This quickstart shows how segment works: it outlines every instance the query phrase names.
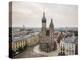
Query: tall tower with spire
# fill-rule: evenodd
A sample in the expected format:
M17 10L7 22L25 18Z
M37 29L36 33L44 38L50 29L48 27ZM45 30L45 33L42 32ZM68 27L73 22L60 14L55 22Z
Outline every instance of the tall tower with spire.
M42 23L42 31L45 31L46 29L46 21L45 12L43 12Z
M42 26L40 36L40 48L41 50L45 50L45 45L44 41L46 41L45 37L46 39L46 21L45 12L43 12L42 22Z
M41 28L42 32L42 41L45 40L46 36L46 21L45 12L43 12L42 23L42 30Z

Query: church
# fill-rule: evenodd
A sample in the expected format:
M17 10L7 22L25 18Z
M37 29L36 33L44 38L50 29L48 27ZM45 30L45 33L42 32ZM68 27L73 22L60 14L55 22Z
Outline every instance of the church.
M42 51L48 52L53 51L57 49L57 39L55 39L55 33L53 21L52 18L48 29L46 26L46 24L47 20L46 22L45 12L43 12L42 22L42 26L40 34L40 36L39 41L40 39L39 44L40 42L40 47L39 47L41 50ZM57 35L58 35L58 34L57 33Z

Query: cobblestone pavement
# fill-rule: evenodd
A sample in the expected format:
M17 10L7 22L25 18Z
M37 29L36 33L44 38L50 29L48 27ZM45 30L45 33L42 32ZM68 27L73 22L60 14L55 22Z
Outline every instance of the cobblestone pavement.
M46 56L39 54L38 54L34 52L33 53L33 48L35 47L28 47L25 51L15 56L14 58L24 58L37 57L46 57Z

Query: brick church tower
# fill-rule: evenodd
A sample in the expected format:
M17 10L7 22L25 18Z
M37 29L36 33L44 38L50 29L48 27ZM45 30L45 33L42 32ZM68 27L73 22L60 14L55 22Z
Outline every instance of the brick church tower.
M40 49L43 51L49 52L57 49L57 45L55 40L54 39L54 27L52 19L51 18L51 22L49 26L49 29L46 28L46 21L45 12L43 12L42 22L42 26L40 34L40 40L39 38L40 42Z

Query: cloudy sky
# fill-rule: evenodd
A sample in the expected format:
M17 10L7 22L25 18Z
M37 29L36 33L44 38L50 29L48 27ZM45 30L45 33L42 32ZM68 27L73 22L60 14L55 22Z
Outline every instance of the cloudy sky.
M20 27L24 25L26 26L24 27L41 27L42 25L41 24L43 13L43 11L45 11L45 15L47 20L47 28L49 25L52 17L53 21L53 22L55 26L56 27L77 27L78 25L78 7L75 5L68 5L58 4L54 4L50 3L52 4L48 3L40 3L26 2L13 2L12 5L12 26L15 27Z

